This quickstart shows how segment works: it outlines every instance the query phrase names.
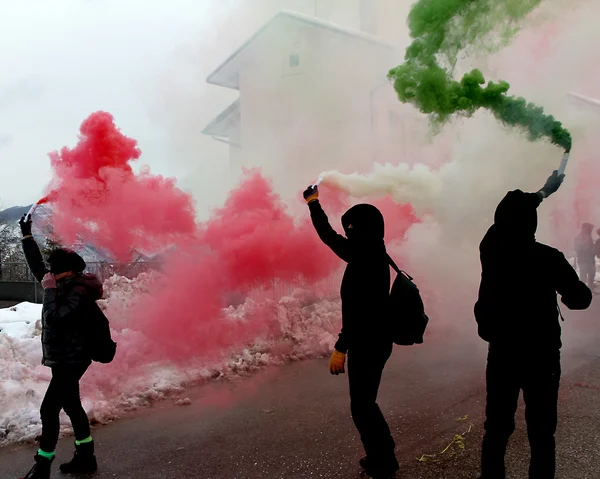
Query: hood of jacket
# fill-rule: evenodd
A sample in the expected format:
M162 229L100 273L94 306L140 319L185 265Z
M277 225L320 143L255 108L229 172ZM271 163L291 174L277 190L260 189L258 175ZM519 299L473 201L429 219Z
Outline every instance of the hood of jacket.
M539 205L532 201L532 195L527 194L520 190L515 190L508 193L499 204L496 210L494 218L494 227L498 235L504 240L513 243L531 243L535 242L535 234L538 226L537 207Z
M382 214L375 206L368 204L358 204L349 209L342 217L342 224L347 238L352 241L357 241L383 244L384 240L385 228L384 219Z

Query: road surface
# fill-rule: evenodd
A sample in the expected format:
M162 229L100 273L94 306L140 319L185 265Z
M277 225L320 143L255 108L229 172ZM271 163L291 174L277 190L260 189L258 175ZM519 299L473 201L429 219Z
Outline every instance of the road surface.
M361 477L357 463L362 451L350 417L346 378L329 376L326 360L313 360L271 369L250 379L189 390L190 406L176 406L171 402L163 402L112 424L94 429L100 470L94 477L98 479L116 478L291 479L328 478L357 479ZM379 402L388 420L397 443L397 453L401 466L400 478L443 479L477 478L484 406L484 376L486 345L476 338L471 318L465 318L469 328L432 328L433 334L423 346L408 348L396 348L384 375ZM563 370L559 433L559 479L600 478L600 411L597 407L600 391L600 354L597 346L600 342L599 308L598 304L585 314L567 314L568 322L564 329ZM14 479L24 474L30 465L35 449L32 445L0 449L0 479ZM518 430L511 443L508 459L510 478L526 477L528 448L521 407ZM59 443L57 464L70 458L72 439L68 438ZM455 444L440 455L457 434L463 434L462 444ZM54 478L63 477L55 471Z

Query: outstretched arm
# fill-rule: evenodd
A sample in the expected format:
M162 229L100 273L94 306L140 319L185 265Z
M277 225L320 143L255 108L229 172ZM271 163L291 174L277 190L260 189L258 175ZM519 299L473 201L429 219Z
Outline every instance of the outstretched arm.
M19 222L23 236L22 242L24 254L30 270L38 282L41 282L43 278L48 272L47 268L46 268L39 248L31 232L32 221L30 216L27 217L23 216Z
M556 169L552 174L547 180L543 188L539 190L536 194L541 201L557 191L560 187L565 178L564 174L559 175Z
M557 263L556 282L555 286L556 290L561 296L561 302L571 310L583 310L588 308L592 301L592 292L579 278L576 272L562 253L557 253Z
M309 187L304 194L306 201L307 199L313 225L323 243L330 247L335 254L348 263L350 255L350 249L348 239L336 232L331 226L327 216L322 208L318 199L318 189L315 187Z
M555 289L560 296L563 304L572 310L583 310L588 308L592 301L592 292L579 278L576 272L562 253L557 253L556 266ZM559 175L556 170L547 180L545 186L536 194L540 197L540 201L544 198L557 191L561 185L564 179L564 175Z
M323 242L332 249L333 252L343 260L348 262L350 258L350 248L348 239L343 236L338 234L331 226L327 216L322 208L318 199L319 194L316 186L309 186L304 193L304 197L308 204L313 224L317 233ZM347 335L343 325L338 340L335 345L335 349L331 357L329 367L331 374L337 375L345 372L345 355L348 349L347 340Z

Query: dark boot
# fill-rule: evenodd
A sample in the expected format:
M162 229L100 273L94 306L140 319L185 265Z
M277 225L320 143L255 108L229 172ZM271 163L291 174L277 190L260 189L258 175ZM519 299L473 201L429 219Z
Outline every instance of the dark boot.
M51 465L54 459L48 459L38 455L34 457L36 463L33 467L23 479L50 479L51 469Z
M360 459L359 464L372 479L391 479L399 469L399 464L395 456L393 456L387 460L383 461L372 461L366 456Z
M75 446L76 448L74 456L71 462L60 465L60 471L67 474L88 474L96 472L97 468L97 462L94 453L94 444L93 441L91 442Z

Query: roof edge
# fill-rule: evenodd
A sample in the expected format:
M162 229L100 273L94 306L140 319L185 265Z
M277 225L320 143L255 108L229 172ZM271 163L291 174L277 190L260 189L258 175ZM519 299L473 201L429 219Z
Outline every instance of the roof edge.
M225 67L233 61L260 35L273 23L281 18L287 18L298 21L302 23L317 27L324 28L337 33L360 39L390 49L399 49L399 47L368 34L358 30L343 27L335 23L300 13L288 10L282 10L275 15L260 28L248 39L230 55L214 70L207 76L206 82L213 85L239 90L239 85L228 84L216 79Z

